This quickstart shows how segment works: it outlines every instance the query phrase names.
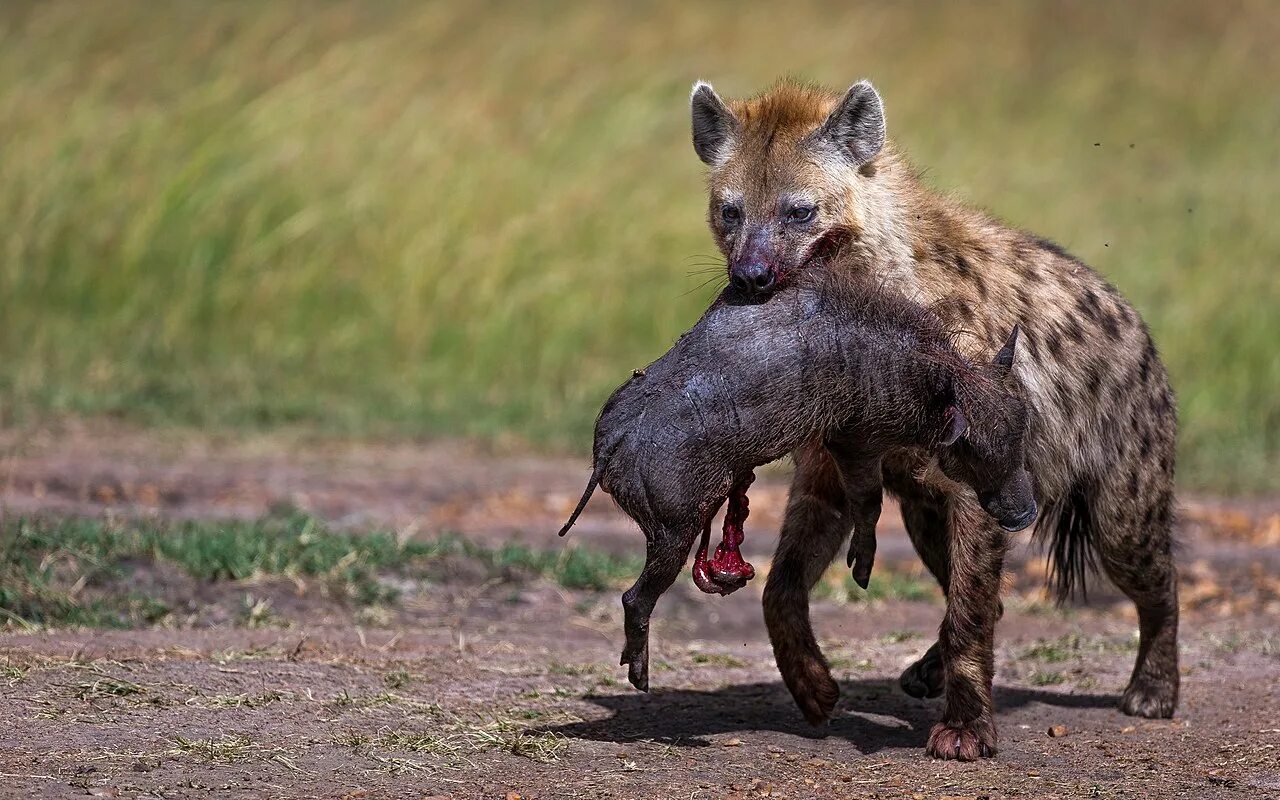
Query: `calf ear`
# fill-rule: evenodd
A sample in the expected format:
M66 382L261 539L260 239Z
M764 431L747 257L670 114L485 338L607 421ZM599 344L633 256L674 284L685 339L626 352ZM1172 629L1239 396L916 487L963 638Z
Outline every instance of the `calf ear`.
M709 84L699 81L694 84L691 97L692 136L694 149L701 161L710 166L717 166L726 158L729 145L738 125L737 118Z
M886 140L886 125L882 100L873 85L867 81L860 81L852 86L821 127L822 135L837 145L841 150L855 165L860 167L873 159L881 150Z
M947 406L944 416L944 427L940 444L945 447L949 447L959 440L968 428L968 420L958 405L952 404Z
M1014 362L1016 346L1020 331L1020 326L1015 324L1009 336L1001 349L993 359L993 364L997 378L1003 380L1010 374Z

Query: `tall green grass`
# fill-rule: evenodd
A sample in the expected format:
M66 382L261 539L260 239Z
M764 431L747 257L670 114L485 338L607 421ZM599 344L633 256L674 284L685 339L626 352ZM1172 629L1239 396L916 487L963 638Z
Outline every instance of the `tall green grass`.
M597 405L628 370L655 357L709 300L715 286L700 287L714 247L703 227L702 171L688 143L686 97L692 79L705 77L729 94L752 92L786 72L841 86L867 75L884 91L891 131L942 189L955 190L1013 222L1059 240L1109 276L1149 318L1181 397L1184 485L1230 491L1280 489L1280 139L1280 17L1269 2L756 5L659 2L641 9L607 4L43 3L0 5L0 412L11 422L49 413L118 414L149 423L228 427L303 424L342 434L449 434L582 449Z

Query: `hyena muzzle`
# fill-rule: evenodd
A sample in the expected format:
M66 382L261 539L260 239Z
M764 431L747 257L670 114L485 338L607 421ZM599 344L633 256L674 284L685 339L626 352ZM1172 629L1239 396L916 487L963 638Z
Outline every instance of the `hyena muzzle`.
M1140 641L1136 664L1120 704L1125 713L1148 717L1171 717L1178 699L1177 580L1173 556L1174 469L1176 414L1167 375L1142 318L1109 283L1061 248L931 192L886 138L884 107L873 86L861 81L842 96L813 87L783 82L755 98L726 103L707 84L696 84L692 100L693 140L698 156L710 167L708 221L727 264L730 283L763 299L807 269L843 269L865 273L931 306L970 358L988 357L1015 323L1024 333L1025 349L1015 369L1030 405L1027 458L1042 510L1036 533L1047 545L1060 599L1084 588L1085 573L1097 566L1138 606ZM942 718L932 731L926 748L935 757L973 759L997 751L991 696L994 628L1002 612L998 586L1009 536L982 514L974 492L947 479L931 455L907 447L884 459L884 485L899 499L910 539L947 596L947 605L938 640L900 679L903 689L914 696L945 696ZM772 641L792 641L807 612L807 590L850 533L838 510L843 479L832 455L816 447L797 451L791 498L763 602ZM802 708L818 704L829 716L835 701L828 667L807 630L808 644L779 651L779 667Z

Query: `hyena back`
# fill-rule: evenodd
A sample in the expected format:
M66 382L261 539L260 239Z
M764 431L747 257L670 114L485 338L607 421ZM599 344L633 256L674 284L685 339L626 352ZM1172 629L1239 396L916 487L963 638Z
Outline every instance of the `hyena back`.
M990 355L1013 324L1022 328L1027 346L1015 369L1031 407L1027 456L1043 511L1037 530L1048 546L1054 579L1061 598L1083 588L1087 569L1097 565L1138 607L1141 638L1137 661L1120 706L1127 714L1171 717L1178 699L1176 570L1173 561L1173 486L1176 416L1167 374L1142 318L1110 284L1062 248L946 199L924 187L905 159L886 141L884 108L874 88L862 81L843 95L785 82L754 98L726 104L707 84L696 84L692 100L694 149L710 169L708 219L734 285L765 298L806 268L862 271L932 306L941 320L957 333L958 347L974 360ZM972 492L946 479L928 455L904 449L885 461L885 486L899 498L912 542L948 597L939 642L902 675L903 689L918 696L946 694L943 718L931 734L927 750L937 757L970 759L996 752L990 693L994 626L1001 613L998 587L1007 537L979 514ZM797 453L791 500L765 594L765 613L781 671L810 720L829 715L836 698L829 671L808 627L807 592L850 531L839 513L844 477L833 459L821 452Z

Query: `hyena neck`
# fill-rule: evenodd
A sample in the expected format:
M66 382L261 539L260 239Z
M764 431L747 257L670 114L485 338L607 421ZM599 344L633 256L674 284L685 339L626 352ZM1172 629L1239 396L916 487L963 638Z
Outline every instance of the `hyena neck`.
M874 277L877 282L917 302L931 302L918 282L912 243L912 193L918 184L907 161L890 144L875 161L876 180L866 181L855 177L847 183L847 226L854 234L843 255L849 267L862 274Z
M966 356L977 358L1009 331L1003 322L987 326L982 318L999 304L994 296L1007 277L998 272L1016 261L1007 253L1012 233L994 219L935 192L923 184L913 167L892 149L877 161L876 180L856 182L849 191L856 196L851 205L858 217L849 223L857 232L850 254L849 266L921 304L933 308L946 325L962 332L955 343Z

